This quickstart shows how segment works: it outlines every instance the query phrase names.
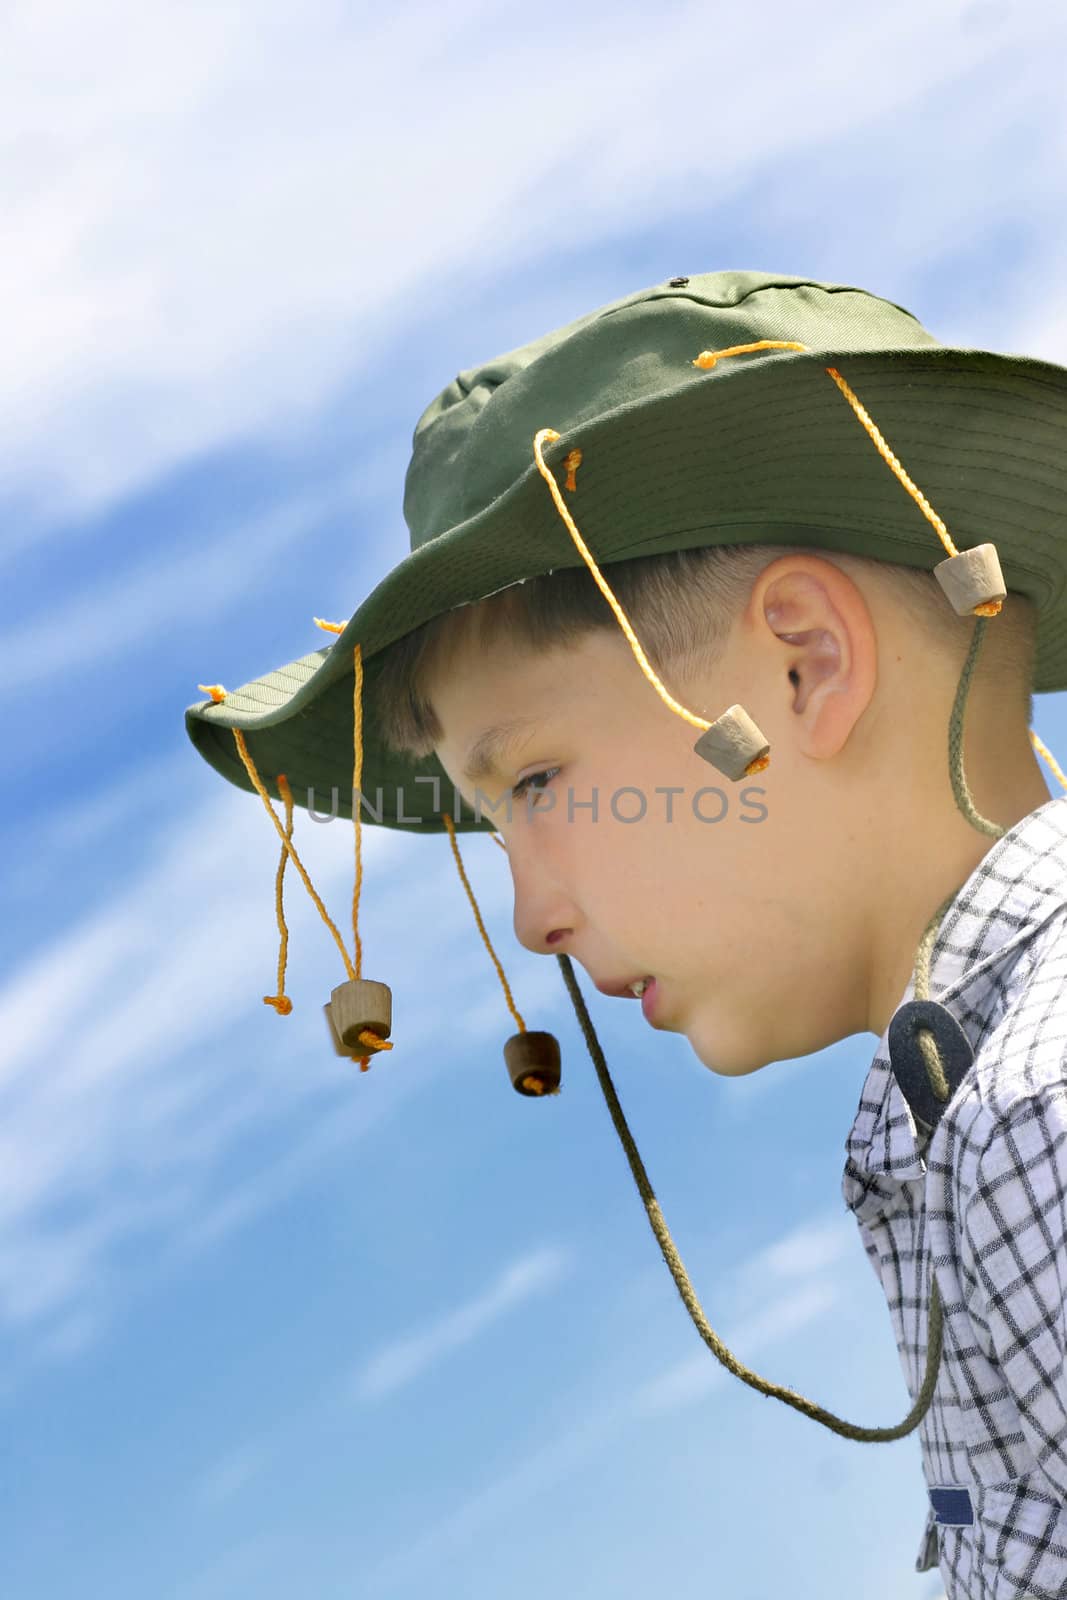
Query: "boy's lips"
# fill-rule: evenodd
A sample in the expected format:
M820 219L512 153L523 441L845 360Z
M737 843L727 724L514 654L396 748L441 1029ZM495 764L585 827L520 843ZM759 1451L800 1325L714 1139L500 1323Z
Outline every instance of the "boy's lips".
M625 980L594 980L595 987L603 994L612 997L637 998L632 991L631 985L648 977L644 974L639 974Z
M658 993L658 984L656 979L644 973L625 980L608 980L600 981L594 980L595 987L606 996L633 999L639 998L633 994L631 985L643 981L646 986L640 998L642 1010L647 1021L652 1021Z

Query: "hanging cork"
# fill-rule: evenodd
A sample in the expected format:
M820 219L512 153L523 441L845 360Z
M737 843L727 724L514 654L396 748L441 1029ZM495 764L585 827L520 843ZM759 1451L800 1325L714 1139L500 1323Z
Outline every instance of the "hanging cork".
M283 855L276 880L276 906L280 936L278 995L264 997L283 1016L292 1010L292 1001L283 993L288 937L282 906L284 860L290 858L338 948L349 980L334 989L325 1010L335 1053L359 1062L361 1072L367 1070L374 1055L394 1049L387 1037L391 1029L391 994L388 986L361 978L362 949L358 925L358 910L362 879L360 812L356 798L362 791L362 696L363 676L361 646L357 642L353 650L354 676L353 710L354 722L353 812L356 866L352 907L354 960L349 957L340 934L329 915L296 850L292 838L292 796L284 773L276 778L286 806L286 826L279 821L241 729L232 728L238 754L281 839ZM199 685L218 704L227 696L222 685ZM324 625L331 631L343 625Z
M559 433L551 428L541 428L533 439L533 451L537 466L545 480L560 515L584 561L613 612L641 671L665 705L678 716L706 734L712 734L717 727L725 726L732 712L743 711L735 705L715 725L684 707L667 691L648 659L624 611L601 572L595 559L582 537L561 493L558 483L543 458L543 445L560 439ZM743 738L749 745L758 735L758 751L750 756L744 769L732 775L738 778L765 769L770 763L770 746L750 719L746 718L747 726ZM570 452L565 460L570 476L565 487L574 487L570 480L582 453L576 449ZM722 740L715 738L707 748L713 753L708 754L697 745L697 750L715 765ZM765 343L718 352L720 356L736 354L744 350L769 347ZM742 734L727 734L731 751L742 739ZM706 364L701 357L694 365ZM781 347L779 342L773 342L774 349ZM788 348L804 348L790 344Z
M769 763L769 743L757 725L740 704L733 704L703 733L694 746L694 751L733 782L764 769Z
M334 1024L329 1002L323 1005L323 1010L327 1025L329 1036L336 1055L351 1061L354 1057L354 1052L346 1048L338 1037Z
M996 615L1007 593L996 548L993 543L985 543L959 553L935 565L934 574L955 612L961 616L975 614Z
M507 1040L504 1047L505 1061L513 1087L520 1093L530 1096L558 1093L561 1080L561 1053L557 1040L547 1032L527 1029L524 1019L518 1010L502 966L489 937L460 854L453 821L449 813L443 812L442 817L447 829L455 865L466 893L480 934L500 980L508 1008L520 1031Z
M391 1028L391 992L387 985L372 980L352 979L332 989L329 1012L336 1035L350 1054L360 1045L360 1036L366 1030L382 1039L388 1038Z
M542 1096L558 1093L561 1081L561 1057L559 1043L552 1034L543 1031L527 1030L511 1036L504 1045L505 1062L513 1086L517 1092L529 1096Z

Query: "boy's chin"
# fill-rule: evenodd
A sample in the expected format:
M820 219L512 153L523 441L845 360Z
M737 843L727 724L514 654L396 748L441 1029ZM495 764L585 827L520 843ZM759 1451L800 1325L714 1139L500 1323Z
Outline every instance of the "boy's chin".
M732 1078L749 1075L769 1064L765 1055L755 1053L755 1041L749 1041L730 1039L720 1027L713 1039L700 1030L687 1034L688 1042L701 1063L716 1075Z

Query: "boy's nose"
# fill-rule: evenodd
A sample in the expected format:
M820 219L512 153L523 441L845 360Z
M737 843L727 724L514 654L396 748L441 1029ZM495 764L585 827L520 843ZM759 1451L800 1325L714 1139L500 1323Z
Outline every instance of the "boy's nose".
M514 925L517 938L524 947L535 953L546 954L563 953L567 948L567 942L574 933L573 912L569 917L560 909L548 912L543 909L531 911L521 907L517 896Z
M514 928L517 939L528 950L541 954L559 953L567 948L567 942L573 934L577 920L577 910L563 891L522 866L509 854L514 890Z

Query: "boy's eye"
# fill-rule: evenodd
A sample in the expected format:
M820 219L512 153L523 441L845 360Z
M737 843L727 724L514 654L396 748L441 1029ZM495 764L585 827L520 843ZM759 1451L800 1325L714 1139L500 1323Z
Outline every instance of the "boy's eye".
M514 785L511 792L513 798L520 799L526 795L528 790L535 796L546 787L549 780L559 772L560 768L550 768L526 775ZM530 803L536 806L536 797Z

